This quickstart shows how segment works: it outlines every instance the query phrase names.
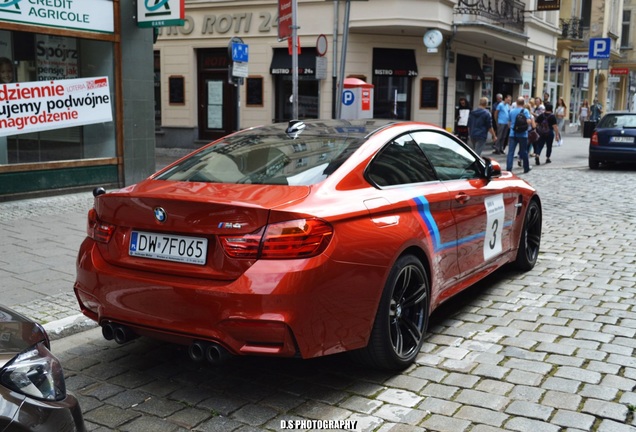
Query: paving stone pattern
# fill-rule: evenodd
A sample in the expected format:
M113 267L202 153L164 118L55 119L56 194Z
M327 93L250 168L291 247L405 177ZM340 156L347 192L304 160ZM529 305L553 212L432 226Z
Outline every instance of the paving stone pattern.
M582 153L572 154L573 165L557 161L566 154L563 148L555 148L552 165L536 167L525 176L541 193L543 212L542 250L536 268L524 275L504 269L443 305L432 317L429 335L415 364L400 375L369 370L352 363L345 354L309 360L240 357L226 366L215 367L190 361L184 348L141 338L121 346L102 339L98 328L54 341L53 350L61 358L67 377L67 385L79 398L90 431L277 431L294 421L355 421L358 431L411 431L478 432L512 431L553 432L578 431L615 432L636 431L636 356L636 275L636 207L631 199L635 168L589 171ZM26 264L3 251L0 255L2 281L12 277L17 288L45 283L47 278L6 268L10 264L26 270ZM15 304L36 318L68 297L74 271L52 266L61 276L55 278L69 283L45 305ZM76 245L54 236L38 261L51 262L51 248L72 256ZM0 203L0 228L16 231L16 225L8 222ZM73 219L52 212L49 217L62 227ZM40 238L47 232L39 217L34 219L40 226L32 237ZM304 423L302 430L318 430L319 423ZM568 137L565 145L584 145L583 141ZM72 238L83 235L83 219L80 230L70 229ZM3 242L14 235L1 234Z

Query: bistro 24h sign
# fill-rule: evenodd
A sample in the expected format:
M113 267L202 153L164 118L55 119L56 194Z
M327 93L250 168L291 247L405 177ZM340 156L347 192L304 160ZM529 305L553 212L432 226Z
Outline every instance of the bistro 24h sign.
M0 136L4 136L113 121L109 86L107 77L97 77L43 82L32 82L0 85Z

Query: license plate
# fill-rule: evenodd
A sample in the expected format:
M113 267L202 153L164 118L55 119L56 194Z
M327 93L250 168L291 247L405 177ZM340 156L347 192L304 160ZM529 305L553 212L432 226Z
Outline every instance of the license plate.
M132 231L129 247L129 255L148 258L202 265L206 264L207 248L208 240L204 238L152 233L137 231Z
M611 137L611 142L620 143L632 143L634 142L634 138L632 137L620 137L614 136L616 137Z

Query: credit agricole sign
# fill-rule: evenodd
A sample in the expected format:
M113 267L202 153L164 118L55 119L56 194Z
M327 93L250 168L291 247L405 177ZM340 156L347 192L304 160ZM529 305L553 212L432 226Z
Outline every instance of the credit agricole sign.
M18 22L33 25L108 33L114 32L114 16L112 0L6 0L0 2L0 21Z

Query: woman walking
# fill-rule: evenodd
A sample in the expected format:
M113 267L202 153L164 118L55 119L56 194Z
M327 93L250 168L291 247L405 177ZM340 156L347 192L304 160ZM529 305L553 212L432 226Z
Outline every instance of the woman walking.
M563 98L559 98L557 104L556 108L554 113L557 120L558 129L560 133L565 131L565 120L567 116L567 108ZM556 146L561 146L561 140L556 140Z

